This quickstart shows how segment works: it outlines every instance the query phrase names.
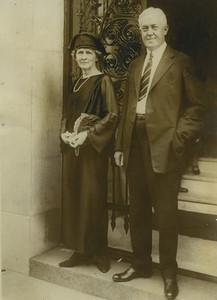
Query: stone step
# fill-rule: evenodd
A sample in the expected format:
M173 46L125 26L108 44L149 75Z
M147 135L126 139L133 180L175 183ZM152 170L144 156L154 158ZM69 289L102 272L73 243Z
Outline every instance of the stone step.
M195 195L191 193L180 193L178 199L178 206L179 210L191 212L200 213L210 215L215 215L217 221L217 202L216 198L212 197L208 198L207 196L206 198L196 194Z
M206 173L204 172L197 175L189 173L184 174L182 177L183 180L187 180L192 181L200 182L217 183L217 177L216 175L211 173Z
M203 173L214 174L217 178L217 158L199 158L198 165L199 163L200 172Z
M215 175L206 173L202 173L198 175L186 174L183 175L181 183L181 187L189 189L187 193L180 193L179 195L179 199L187 201L189 199L190 202L194 202L205 203L215 205L217 205L217 178Z
M201 273L209 276L213 276L217 278L217 241L207 240L199 238L179 235L177 258L178 264L180 268L188 271ZM108 236L109 243L109 247L117 249L121 249L125 251L132 252L130 237L130 232L126 233L124 227L124 217L117 217L116 220L116 226L113 232L110 225L109 227ZM153 262L159 263L158 241L159 237L158 231L153 230L153 241L152 254Z
M30 259L30 276L61 286L79 291L83 293L99 297L102 299L121 300L164 300L163 283L158 270L154 270L154 273L152 277L147 279L136 279L132 281L124 283L113 283L112 278L113 274L121 272L127 268L128 264L121 262L111 261L111 268L108 273L104 274L97 270L96 266L82 266L71 268L59 268L58 263L70 257L73 252L62 248L56 248ZM180 291L177 300L202 300L207 299L212 300L216 299L217 291L217 284L179 275L178 276L178 282Z
M190 183L189 182L185 183L183 181L182 187L188 188L188 192L183 192L179 193L178 197L178 201L181 202L186 202L198 204L205 204L210 205L211 209L212 209L214 214L215 214L217 207L217 195L212 192L214 188L212 186L212 189L208 190L206 184L206 190L205 190L202 192L200 192L194 188L194 183L193 185Z

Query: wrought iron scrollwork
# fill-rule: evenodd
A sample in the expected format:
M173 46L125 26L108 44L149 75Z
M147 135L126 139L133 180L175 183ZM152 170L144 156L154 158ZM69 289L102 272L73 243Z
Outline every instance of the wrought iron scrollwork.
M110 76L115 77L121 78L125 75L130 62L137 57L140 49L140 40L138 30L136 24L132 24L134 23L125 19L118 19L114 20L110 20L108 24L104 25L101 35L102 35L102 41L106 47L107 54L104 59L104 66L103 64L104 69Z
M138 56L140 52L141 45L141 41L139 32L138 21L137 23L138 16L141 10L141 1L116 0L112 2L107 11L102 21L101 32L100 32L103 44L105 45L107 54L104 57L102 66L105 73L112 77L115 87L118 99L120 106L122 105L122 101L123 91L125 86L125 82L127 70L130 62Z

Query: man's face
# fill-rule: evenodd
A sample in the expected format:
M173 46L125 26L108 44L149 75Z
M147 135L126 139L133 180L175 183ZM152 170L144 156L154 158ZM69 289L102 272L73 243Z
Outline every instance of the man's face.
M168 26L164 24L164 23L159 16L160 15L154 14L150 14L145 16L141 19L140 26L141 34L143 42L146 48L147 48L151 51L158 48L159 47L164 43L166 34L167 34L168 30Z

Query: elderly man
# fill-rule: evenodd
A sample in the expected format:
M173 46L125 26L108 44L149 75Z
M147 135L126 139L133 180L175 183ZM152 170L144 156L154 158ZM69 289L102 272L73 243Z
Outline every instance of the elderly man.
M130 202L130 226L131 240L134 258L134 262L126 271L113 275L113 280L117 282L127 281L140 277L150 277L152 273L152 260L151 256L152 244L152 206L154 207L159 229L159 255L161 272L164 282L164 288L165 296L169 299L174 299L178 293L178 287L176 278L177 268L176 258L178 237L177 222L177 200L187 144L198 134L202 126L202 115L204 108L201 85L198 79L190 57L168 46L165 40L168 30L167 20L163 11L158 8L147 8L139 17L139 23L142 39L147 51L145 56L143 55L134 60L129 67L127 81L123 103L123 110L120 122L116 144L115 161L118 166L126 168L129 180Z

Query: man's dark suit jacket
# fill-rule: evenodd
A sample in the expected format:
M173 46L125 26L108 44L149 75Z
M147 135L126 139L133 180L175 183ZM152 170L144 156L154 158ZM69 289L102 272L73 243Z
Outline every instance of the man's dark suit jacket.
M146 128L150 146L151 155L153 170L157 173L163 173L178 171L183 164L183 159L185 152L186 146L190 140L197 136L202 127L203 122L204 100L204 96L202 84L198 79L191 58L187 55L171 48L167 46L154 75L147 100L146 107ZM116 144L116 151L124 151L124 164L127 168L132 133L136 117L136 107L138 99L142 69L145 57L141 56L133 61L129 67L126 86L123 101L123 107Z

